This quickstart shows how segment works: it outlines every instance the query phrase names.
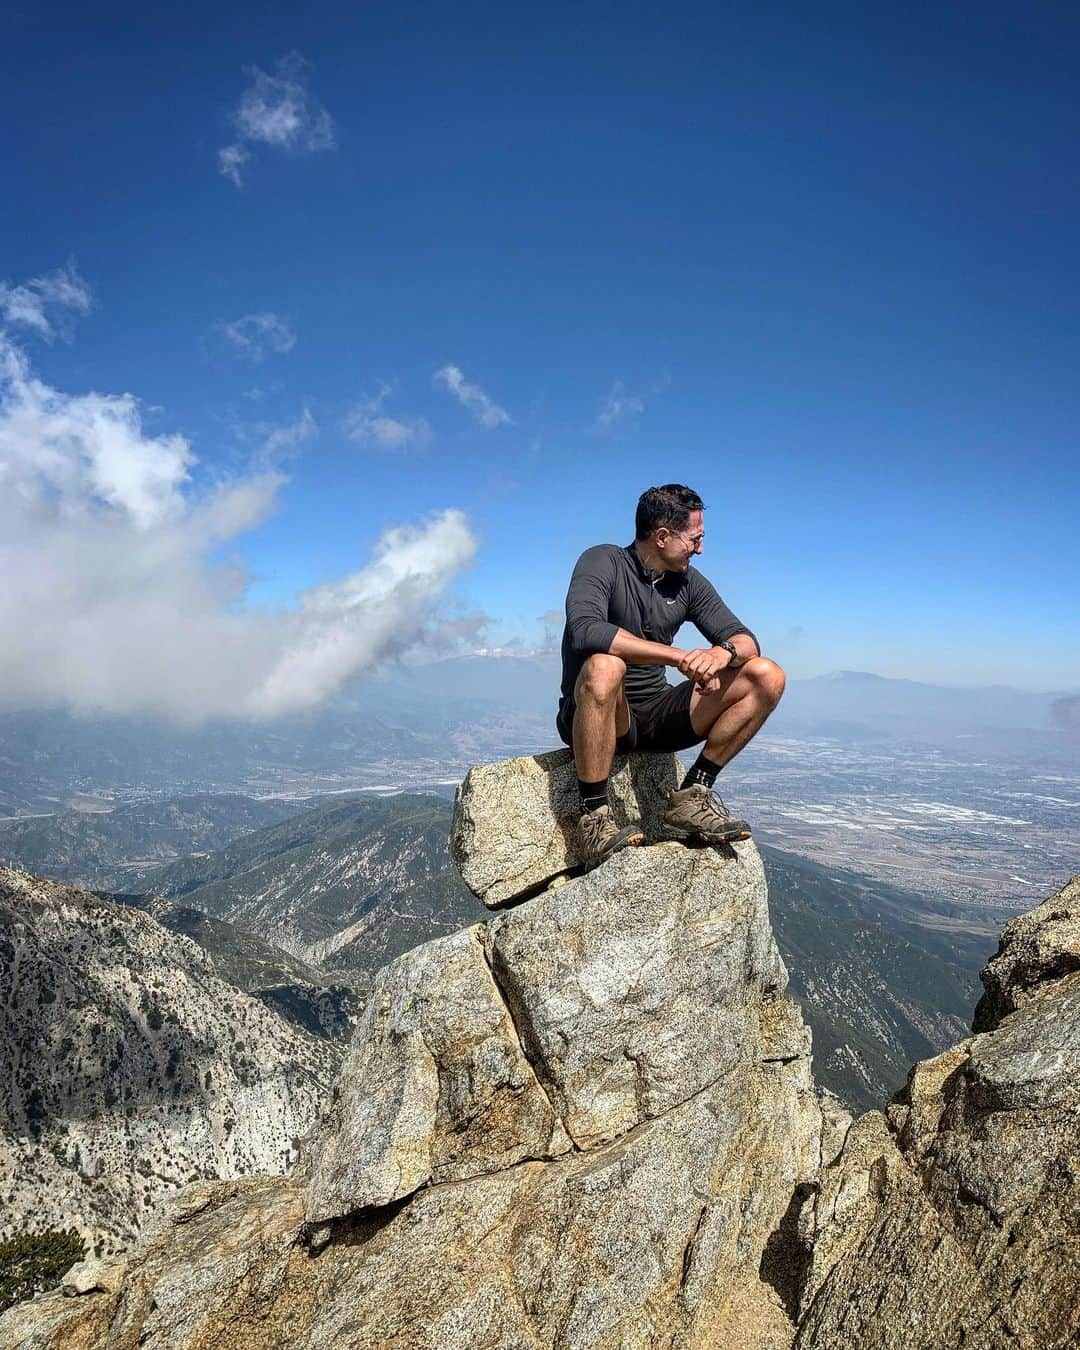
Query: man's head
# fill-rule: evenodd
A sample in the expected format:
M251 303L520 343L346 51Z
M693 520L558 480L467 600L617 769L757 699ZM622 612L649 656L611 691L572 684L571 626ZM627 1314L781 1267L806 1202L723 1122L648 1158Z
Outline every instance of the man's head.
M700 553L704 536L703 517L704 504L698 494L685 485L669 484L650 488L640 497L636 512L636 540L639 552L655 567L663 571L686 572L693 556Z

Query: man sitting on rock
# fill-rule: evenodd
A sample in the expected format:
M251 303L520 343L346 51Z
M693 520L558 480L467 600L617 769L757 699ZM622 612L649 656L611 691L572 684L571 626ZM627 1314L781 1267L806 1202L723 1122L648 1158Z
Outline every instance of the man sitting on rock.
M751 833L746 821L732 818L713 788L717 773L757 732L782 696L786 677L780 666L761 656L757 639L728 608L707 579L689 564L704 544L703 501L690 487L673 484L647 489L637 504L635 541L627 547L604 544L587 549L576 563L568 592L562 649L563 675L557 726L561 738L573 748L581 796L579 842L586 861L595 865L622 847L644 842L640 825L617 826L606 796L614 753L677 751L706 742L679 789L671 791L662 824L665 837L710 844L746 839ZM671 644L685 619L692 621L712 646L687 650ZM673 687L666 680L664 666L675 667L685 679Z

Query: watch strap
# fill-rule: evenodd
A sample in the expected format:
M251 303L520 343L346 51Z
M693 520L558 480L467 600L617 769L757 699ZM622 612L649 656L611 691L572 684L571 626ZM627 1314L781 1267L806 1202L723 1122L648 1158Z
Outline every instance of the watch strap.
M740 664L739 660L738 653L733 644L730 640L724 640L717 644L720 647L728 652L731 658L730 665L734 666Z

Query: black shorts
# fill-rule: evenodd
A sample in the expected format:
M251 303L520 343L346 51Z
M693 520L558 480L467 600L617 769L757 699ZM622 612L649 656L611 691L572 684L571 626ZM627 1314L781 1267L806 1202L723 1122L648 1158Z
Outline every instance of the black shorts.
M615 753L646 752L672 752L688 748L704 740L693 728L690 715L690 704L695 682L688 679L645 700L629 700L630 726L627 734L618 738ZM572 729L575 705L569 697L561 706L556 721L557 731L564 743L572 746Z

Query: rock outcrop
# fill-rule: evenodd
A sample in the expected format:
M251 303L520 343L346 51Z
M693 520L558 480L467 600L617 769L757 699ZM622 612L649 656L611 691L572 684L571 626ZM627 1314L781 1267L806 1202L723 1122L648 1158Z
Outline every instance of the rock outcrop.
M785 1315L777 1291L759 1274L762 1256L796 1189L816 1174L821 1125L810 1084L808 1036L797 1010L784 996L786 976L769 929L763 869L752 844L720 852L662 844L617 855L601 868L502 911L489 922L409 952L380 973L314 1157L302 1215L319 1254L307 1260L322 1269L308 1343L436 1346L703 1343L735 1305L743 1322L784 1343ZM533 813L538 833L554 834L550 808ZM516 835L517 859L530 842L522 829Z
M1062 890L1034 909L1011 920L1003 930L998 951L980 975L986 992L975 1011L974 1028L976 1032L992 1030L1008 1015L1040 993L1046 984L1080 969L1080 877L1075 877Z
M802 1291L797 1345L804 1347L991 1346L1063 1347L1080 1343L1080 972L1076 962L1080 915L1080 877L1061 892L1005 927L998 952L982 975L988 993L980 1005L979 1034L941 1055L913 1066L907 1086L883 1115L871 1113L857 1121L839 1158L824 1170L802 1217L802 1238L810 1269Z
M525 897L546 886L551 879L582 867L574 827L577 805L576 774L572 752L565 749L534 756L524 756L470 769L457 795L450 839L450 852L468 888L490 908ZM619 826L640 820L649 838L656 840L667 790L677 785L678 767L674 755L616 757L610 779L609 798Z
M461 1180L509 1167L531 1158L557 1156L570 1150L570 1141L525 1055L485 956L482 930L475 928L431 942L394 962L379 974L337 1090L332 1111L322 1130L307 1202L308 1218L316 1223L399 1201L429 1182Z
M1075 889L1056 897L1023 940L1025 956L1008 969L1009 929L988 987L999 1009L971 1040L915 1067L900 1099L855 1121L812 1090L808 1036L771 934L762 867L753 843L698 851L667 843L621 853L581 876L551 803L561 797L532 760L473 773L458 798L454 852L472 888L499 911L488 921L403 954L380 971L326 1117L302 1168L290 1177L207 1182L181 1192L162 1227L129 1255L126 1273L72 1272L70 1298L48 1295L0 1317L0 1346L293 1347L722 1347L1067 1346L1079 1335L1080 974L1054 951L1077 917ZM626 783L662 783L675 766L653 761L623 765ZM536 807L523 815L505 783L526 782ZM540 770L565 771L560 755L541 758ZM514 806L497 829L500 795Z

